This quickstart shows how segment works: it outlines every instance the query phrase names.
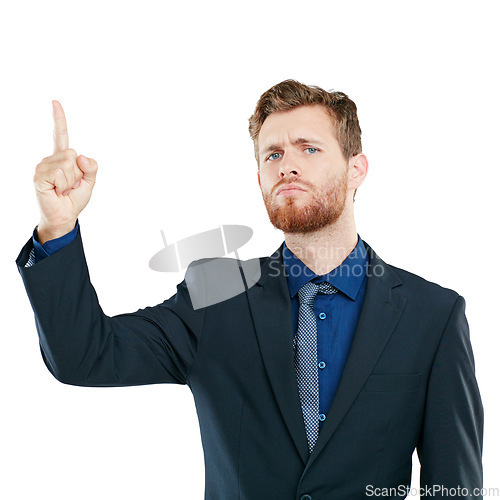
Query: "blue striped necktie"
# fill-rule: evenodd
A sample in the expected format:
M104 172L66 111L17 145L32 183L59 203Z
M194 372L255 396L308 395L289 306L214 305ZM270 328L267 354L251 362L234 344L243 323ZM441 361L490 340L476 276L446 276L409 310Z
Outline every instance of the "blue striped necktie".
M294 349L295 353L294 360L299 393L309 450L311 454L318 437L319 431L319 393L317 351L317 327L313 307L314 299L318 293L327 294L337 293L337 288L325 281L318 284L310 281L303 285L298 292L299 303L298 324L297 332L294 341Z

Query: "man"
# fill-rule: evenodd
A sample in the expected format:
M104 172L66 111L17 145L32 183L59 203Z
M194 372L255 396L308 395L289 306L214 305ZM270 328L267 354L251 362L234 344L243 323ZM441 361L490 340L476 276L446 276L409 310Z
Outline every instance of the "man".
M175 295L160 305L108 318L102 311L89 278L76 217L88 202L96 179L97 163L68 148L66 121L60 104L54 101L55 153L38 164L34 178L41 211L40 224L16 260L34 310L44 362L56 378L64 383L89 386L119 386L158 383L186 383L193 393L198 414L205 457L206 499L354 499L375 496L402 498L410 482L412 453L416 447L421 464L422 496L457 496L457 489L480 499L483 410L476 380L463 298L455 292L385 263L356 232L353 209L354 195L367 174L368 162L361 149L361 135L354 103L345 95L287 80L269 89L261 97L249 122L258 166L258 180L271 222L284 232L285 242L269 257L259 259L259 273L252 277L244 273L245 262L238 262L247 286L244 291L206 307L194 308L189 294L194 290L209 294L228 281L235 261L223 259L214 279L209 260L192 263Z

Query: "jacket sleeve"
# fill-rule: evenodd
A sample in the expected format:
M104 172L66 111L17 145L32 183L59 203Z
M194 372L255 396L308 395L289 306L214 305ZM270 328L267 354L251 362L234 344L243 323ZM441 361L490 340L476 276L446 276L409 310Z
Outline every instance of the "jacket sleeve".
M460 488L462 492L453 496L466 496L470 498L483 498L478 492L482 487L483 408L475 374L474 358L469 337L469 330L465 312L465 302L462 296L458 296L450 315L438 346L428 382L424 419L417 450L421 466L420 481L420 488L433 498L451 498L454 489Z
M185 279L178 285L176 294L158 306L144 308L132 313L110 317L105 315L100 307L96 293L91 283L82 245L80 230L76 238L62 249L31 267L25 267L32 249L31 238L21 251L16 261L34 312L42 356L47 367L57 380L67 384L83 386L127 386L160 383L188 384L188 377L195 358L204 323L204 309L193 310Z

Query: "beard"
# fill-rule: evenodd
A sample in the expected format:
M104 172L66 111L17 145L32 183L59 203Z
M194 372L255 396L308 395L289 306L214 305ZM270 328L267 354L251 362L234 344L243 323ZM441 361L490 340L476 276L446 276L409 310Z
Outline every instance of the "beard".
M320 229L337 221L343 212L345 207L347 194L347 168L341 177L330 179L318 189L314 190L313 186L297 180L292 180L293 184L303 185L309 188L307 196L312 194L313 198L309 203L305 204L294 196L287 197L280 202L272 195L279 187L290 182L279 182L270 193L262 193L264 202L270 221L276 228L281 230L285 233L309 233Z

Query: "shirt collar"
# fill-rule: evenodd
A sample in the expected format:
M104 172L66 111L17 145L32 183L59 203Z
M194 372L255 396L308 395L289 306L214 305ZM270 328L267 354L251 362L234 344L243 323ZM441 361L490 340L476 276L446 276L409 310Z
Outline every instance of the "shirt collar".
M294 254L289 250L285 242L283 248L283 261L286 273L290 295L293 298L301 287L309 281L319 282L323 281L327 281L337 288L351 299L355 300L366 274L366 270L368 262L368 258L367 251L358 233L358 241L356 246L341 264L329 273L319 276L317 275L309 268Z

